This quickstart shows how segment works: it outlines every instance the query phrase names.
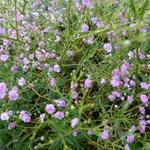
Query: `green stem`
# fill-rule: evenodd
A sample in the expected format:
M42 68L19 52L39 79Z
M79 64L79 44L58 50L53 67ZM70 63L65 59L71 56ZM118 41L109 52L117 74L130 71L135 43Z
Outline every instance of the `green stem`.
M16 27L17 40L19 40L19 32L18 28L17 15L17 0L15 0L15 21L16 25L15 29Z

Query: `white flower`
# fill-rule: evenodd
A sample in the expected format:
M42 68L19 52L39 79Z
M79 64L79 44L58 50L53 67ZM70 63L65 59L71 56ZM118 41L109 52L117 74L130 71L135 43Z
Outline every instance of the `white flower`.
M2 121L5 120L9 120L10 117L8 113L7 112L3 112L0 116L0 118Z

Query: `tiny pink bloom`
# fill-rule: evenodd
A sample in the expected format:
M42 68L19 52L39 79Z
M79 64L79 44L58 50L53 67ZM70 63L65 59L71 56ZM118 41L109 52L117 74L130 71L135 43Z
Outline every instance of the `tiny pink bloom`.
M112 81L111 79L111 84L113 87L117 87L120 86L120 81L115 79L113 79Z
M58 100L54 100L54 101L58 107L65 108L66 104L67 103L63 100L59 99Z
M90 10L94 8L93 4L90 2L87 4L87 6Z
M117 98L113 95L109 95L108 98L110 101L113 101Z
M91 88L92 86L92 80L90 78L86 78L88 79L85 79L84 83L84 87L87 89Z
M133 143L135 139L134 135L130 135L128 136L127 137L127 142L129 143Z
M15 122L10 122L8 126L8 129L14 129L16 126Z
M91 136L93 133L91 130L88 130L87 133L87 135Z
M81 30L84 32L88 32L89 30L89 26L87 24L83 24L81 27Z
M126 62L125 63L121 65L121 71L123 72L127 72L127 71L129 68L129 64L130 63Z
M77 118L73 118L71 121L71 127L74 128L75 128L75 125L76 127L79 121L79 119Z
M10 95L8 97L10 98L8 99L14 101L18 99L19 95L18 92L18 88L17 87L13 87L9 92L8 94Z
M11 42L9 40L5 39L3 41L3 45L5 46L9 46Z
M111 43L105 43L103 47L106 52L109 53L112 51L112 47Z
M107 82L106 81L103 77L100 82L102 86L103 85Z
M23 19L23 15L19 12L17 12L17 21L22 21Z
M133 96L128 96L127 99L130 104L131 104L133 100Z
M58 65L54 65L53 67L53 71L59 73L60 71L60 66Z
M130 85L131 87L135 87L136 84L134 80L130 80Z
M18 85L22 87L22 86L26 85L26 81L22 76L19 80L18 78Z
M53 114L55 112L55 108L53 104L47 104L45 108L45 111L49 114Z
M145 114L145 107L141 106L140 105L139 111L140 109L141 114Z
M1 82L0 85L0 100L4 98L6 95L7 87L6 89L6 84L3 82Z
M22 121L26 123L31 122L31 116L25 111L21 111L19 115L19 117Z
M45 42L44 41L40 41L39 43L39 47L44 47L45 46Z
M54 87L56 85L56 81L55 78L50 78L50 80L49 81L51 86Z
M143 93L140 97L142 104L143 102L146 106L148 103L148 96L144 94Z
M142 89L148 90L150 87L150 85L148 83L144 82L143 81L140 85Z
M11 68L11 72L15 73L16 71L17 73L17 66L12 66Z
M94 18L91 18L92 23L96 24L98 20L96 17L92 17Z
M109 132L106 130L104 130L101 135L101 137L103 140L107 140L109 137Z
M73 131L72 135L75 137L77 136L78 132L77 131Z
M1 61L6 62L9 57L10 56L6 54L2 54L0 57L0 59Z
M113 91L112 94L115 98L120 98L121 97L121 93L118 91Z
M64 112L57 111L53 116L55 118L61 120L64 118Z
M39 119L41 123L43 123L46 115L44 114L46 113L44 113L40 115Z

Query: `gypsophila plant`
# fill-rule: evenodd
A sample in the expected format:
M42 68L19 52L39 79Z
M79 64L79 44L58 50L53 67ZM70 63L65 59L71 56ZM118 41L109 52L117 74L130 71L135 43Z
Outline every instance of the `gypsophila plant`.
M149 0L0 0L0 150L87 150L150 150L150 13Z

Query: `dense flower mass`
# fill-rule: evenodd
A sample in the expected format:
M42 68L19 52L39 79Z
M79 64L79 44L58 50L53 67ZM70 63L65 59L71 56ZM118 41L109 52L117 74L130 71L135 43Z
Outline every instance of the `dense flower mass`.
M14 0L10 1L0 0L0 136L0 149L5 149L18 150L22 149L59 150L112 150L150 150L150 145L150 70L150 15L149 0L131 0L127 1L123 0Z

